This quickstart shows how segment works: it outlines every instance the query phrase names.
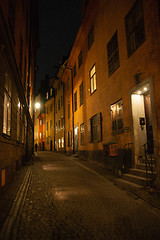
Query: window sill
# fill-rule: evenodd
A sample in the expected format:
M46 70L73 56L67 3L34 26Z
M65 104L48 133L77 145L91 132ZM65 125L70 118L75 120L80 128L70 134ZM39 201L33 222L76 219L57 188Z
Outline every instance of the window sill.
M90 96L94 94L97 90L96 88L92 93L90 91Z
M112 135L118 135L124 133L124 129L118 129L120 130L112 131Z
M7 139L10 140L11 140L11 136L4 133L2 133L2 136Z

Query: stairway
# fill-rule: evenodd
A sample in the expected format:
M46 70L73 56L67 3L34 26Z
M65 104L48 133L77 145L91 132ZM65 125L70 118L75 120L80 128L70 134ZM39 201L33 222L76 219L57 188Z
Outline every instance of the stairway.
M146 176L146 166L144 160L142 160L142 162L136 165L136 168L131 168L128 173L122 175L122 178L120 178L116 179L116 183L122 187L134 192L137 192L144 189L146 186L150 186L152 182L152 172L150 171L148 166L147 177ZM155 160L152 160L153 165L153 173L155 170Z

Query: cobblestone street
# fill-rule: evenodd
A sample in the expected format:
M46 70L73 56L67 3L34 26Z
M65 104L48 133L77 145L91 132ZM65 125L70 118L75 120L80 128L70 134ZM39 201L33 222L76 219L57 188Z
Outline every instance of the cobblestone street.
M31 167L32 173L31 181L21 214L19 222L17 239L31 240L48 239L92 239L101 240L99 239L119 240L123 239L127 240L160 239L160 212L152 208L142 200L129 195L124 191L118 188L111 182L79 162L78 160L55 153L45 152L38 153L39 160Z

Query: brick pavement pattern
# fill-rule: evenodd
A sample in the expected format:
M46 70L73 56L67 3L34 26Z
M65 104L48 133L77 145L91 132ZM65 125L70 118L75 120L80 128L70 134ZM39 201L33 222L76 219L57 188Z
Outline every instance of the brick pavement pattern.
M81 164L75 159L51 152L42 152L38 153L39 159L32 167L32 177L30 186L22 212L19 224L17 239L32 240L48 240L52 239L55 240L59 239L66 240L70 239L97 240L151 240L160 240L160 212L152 208L142 200L138 198L134 198L122 190L116 187L113 183L91 170Z

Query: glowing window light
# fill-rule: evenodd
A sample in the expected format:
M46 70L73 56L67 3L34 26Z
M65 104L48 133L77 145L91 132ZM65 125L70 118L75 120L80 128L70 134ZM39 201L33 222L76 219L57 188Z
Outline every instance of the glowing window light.
M40 108L40 103L38 101L35 105L35 108L38 109Z

